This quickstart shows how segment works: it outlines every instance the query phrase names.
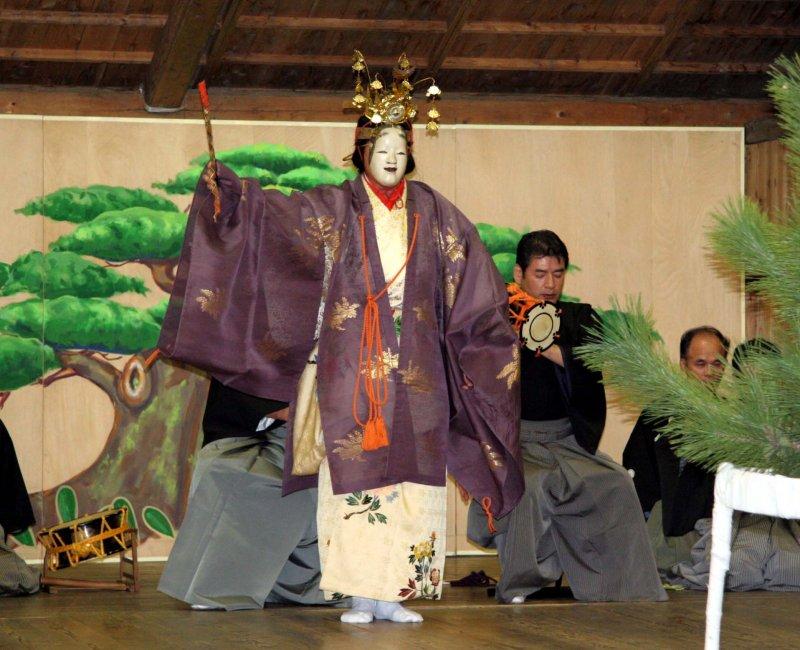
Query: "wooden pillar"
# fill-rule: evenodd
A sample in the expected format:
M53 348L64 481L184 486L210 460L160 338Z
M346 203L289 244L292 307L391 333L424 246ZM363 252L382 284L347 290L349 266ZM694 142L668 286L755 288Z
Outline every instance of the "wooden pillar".
M786 147L777 139L746 144L745 165L745 195L758 202L762 209L773 219L777 219L788 208L791 192L792 175L788 164ZM763 299L751 292L746 291L745 334L747 339L756 337L771 338L774 332L774 323L770 308Z

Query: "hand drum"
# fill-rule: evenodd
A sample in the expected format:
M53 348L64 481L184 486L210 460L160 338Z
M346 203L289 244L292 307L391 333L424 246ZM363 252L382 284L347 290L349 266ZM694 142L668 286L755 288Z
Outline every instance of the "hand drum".
M535 352L540 353L552 346L557 338L560 327L560 311L555 304L548 302L543 302L535 305L531 308L521 329L521 335L526 347Z

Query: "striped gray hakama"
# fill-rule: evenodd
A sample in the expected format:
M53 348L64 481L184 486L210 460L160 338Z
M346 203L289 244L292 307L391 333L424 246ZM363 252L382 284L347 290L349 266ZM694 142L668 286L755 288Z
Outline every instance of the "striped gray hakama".
M39 591L39 571L29 566L22 558L15 554L11 547L5 541L5 533L2 526L0 526L0 596L13 596L33 594Z
M187 512L158 586L160 591L190 604L230 610L259 609L266 603L322 604L326 602L319 588L320 570L316 526L317 489L308 489L282 497L282 473L286 428L280 427L263 436L225 438L206 445L200 452L194 475Z
M621 466L601 454L593 455L582 448L575 439L568 418L544 422L521 421L520 439L525 468L526 491L521 502L510 515L496 522L497 534L492 537L488 531L485 516L474 501L470 508L468 536L479 545L497 547L502 569L497 591L497 599L507 603L515 596L526 596L548 585L565 574L576 599L588 601L666 600L649 543L638 499L630 476Z
M776 591L800 591L800 522L741 512L735 512L733 522L730 567L725 582L725 589L735 591L763 590ZM711 539L711 518L699 519L693 532L699 538L691 549L690 557L666 571L667 582L693 589L707 590L710 567Z

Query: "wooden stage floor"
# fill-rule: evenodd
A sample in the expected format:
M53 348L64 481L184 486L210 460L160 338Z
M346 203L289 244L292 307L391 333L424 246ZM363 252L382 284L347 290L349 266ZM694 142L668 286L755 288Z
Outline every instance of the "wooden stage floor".
M243 612L197 612L155 590L162 563L142 563L142 587L136 595L123 592L61 592L22 598L0 599L0 648L143 648L149 650L169 648L284 648L365 649L401 648L449 650L475 648L641 648L702 648L705 592L671 592L668 603L578 603L572 600L539 600L516 606L498 604L481 588L446 588L442 602L416 601L413 606L426 618L423 624L405 625L382 622L358 626L341 624L335 609L320 607L285 607ZM752 593L726 593L722 640L723 648L799 648L800 644L800 594ZM481 568L494 577L499 576L495 557L448 558L446 579L454 579ZM96 564L78 568L95 576L113 577L114 565Z

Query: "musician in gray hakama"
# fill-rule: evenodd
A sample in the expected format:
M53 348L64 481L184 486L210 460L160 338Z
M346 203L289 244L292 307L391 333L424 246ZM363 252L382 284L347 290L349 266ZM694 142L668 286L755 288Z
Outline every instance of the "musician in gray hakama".
M316 525L317 489L309 488L282 497L283 472L286 429L282 422L264 416L283 407L281 403L255 397L227 387L212 379L204 421L204 445L199 454L193 478L187 512L159 584L159 590L199 609L259 609L270 603L327 604L319 588L320 572Z
M597 316L588 304L560 302L568 258L567 248L554 232L539 231L525 235L518 246L515 284L509 285L511 323L519 323L520 311L530 307L531 298L555 303L560 311L560 330L555 344L539 354L523 346L521 356L522 417L520 439L525 471L526 492L520 504L507 516L497 521L494 535L478 507L470 507L468 537L478 545L497 548L502 571L496 594L499 601L521 603L530 595L565 575L576 599L590 601L665 600L634 486L626 470L597 450L605 421L606 403L601 374L588 370L572 351L584 341Z

